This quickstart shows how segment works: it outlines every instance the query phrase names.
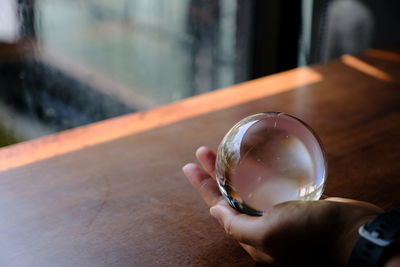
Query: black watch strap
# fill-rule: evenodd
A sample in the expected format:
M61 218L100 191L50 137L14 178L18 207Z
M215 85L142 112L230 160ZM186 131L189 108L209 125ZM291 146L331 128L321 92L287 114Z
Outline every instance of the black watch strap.
M351 255L349 263L349 267L375 267L380 265L385 253L400 237L400 209L394 208L388 212L380 214L368 223L360 227L359 230L360 237L356 243Z

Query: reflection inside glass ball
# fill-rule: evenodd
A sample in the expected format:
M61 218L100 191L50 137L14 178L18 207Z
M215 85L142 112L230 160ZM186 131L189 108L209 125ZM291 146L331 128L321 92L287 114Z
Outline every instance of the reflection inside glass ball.
M216 164L216 170L217 182L221 193L231 206L243 213L251 215L261 215L266 210L279 203L291 200L316 200L320 198L325 184L327 167L322 146L318 138L307 125L295 117L283 113L269 112L252 115L242 120L230 129L223 139L218 149Z

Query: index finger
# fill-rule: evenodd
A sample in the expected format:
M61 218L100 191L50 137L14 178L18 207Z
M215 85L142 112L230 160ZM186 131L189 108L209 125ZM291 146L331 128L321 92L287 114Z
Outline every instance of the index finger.
M203 168L211 177L215 179L215 169L216 155L214 151L209 148L205 146L200 146L196 151L196 156L198 160Z
M222 198L220 193L216 182L213 177L212 177L199 166L193 163L187 163L182 169L185 175L192 185L197 191L209 207L216 205Z

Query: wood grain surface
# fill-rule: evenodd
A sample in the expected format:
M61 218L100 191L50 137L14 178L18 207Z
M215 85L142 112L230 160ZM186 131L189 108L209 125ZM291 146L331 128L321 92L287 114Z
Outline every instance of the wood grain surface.
M297 116L309 124L320 136L327 152L329 167L326 195L353 198L372 202L386 209L393 206L400 206L400 64L397 50L367 53L350 59L346 58L323 65L294 70L182 101L152 110L106 121L25 143L1 149L0 196L0 266L256 266L235 241L230 240L216 222L208 215L208 210L183 176L181 168L186 162L194 161L194 150L201 145L207 145L215 149L225 132L237 121L250 114L266 111L281 111ZM377 69L391 79L381 79L370 72Z

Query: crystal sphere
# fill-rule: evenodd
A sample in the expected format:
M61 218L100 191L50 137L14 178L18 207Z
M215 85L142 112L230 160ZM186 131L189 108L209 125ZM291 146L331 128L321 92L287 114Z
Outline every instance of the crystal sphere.
M310 127L300 120L287 114L276 112L254 114L245 118L232 127L224 137L218 148L216 163L216 178L221 193L231 206L240 212L256 216L261 214L276 204L292 200L315 200L319 199L323 191L326 180L327 167L324 150L319 139Z

